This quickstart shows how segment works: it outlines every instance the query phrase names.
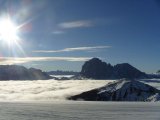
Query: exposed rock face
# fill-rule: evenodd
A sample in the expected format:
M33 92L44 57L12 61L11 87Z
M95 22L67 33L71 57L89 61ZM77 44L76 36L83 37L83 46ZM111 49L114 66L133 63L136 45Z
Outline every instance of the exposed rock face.
M82 69L80 74L85 77L88 78L101 79L106 78L110 78L112 74L113 68L111 65L101 61L101 60L97 58L94 58L86 62L85 63L82 67Z
M113 77L120 79L121 78L129 78L130 79L139 78L143 77L141 78L147 77L147 75L134 67L127 63L121 63L123 64L118 64L114 66L114 70Z
M138 81L132 80L121 80L109 84L103 87L96 89L81 93L81 94L73 96L68 99L73 100L78 100L82 99L88 101L154 101L152 100L157 101L159 100L160 92L159 90L151 86Z
M0 65L0 80L32 80L47 79L51 79L51 77L47 74L46 73L41 71L41 70L33 68L28 69L22 66L14 65Z
M118 64L114 66L111 65L101 61L101 60L97 58L94 58L86 62L85 63L82 67L81 74L80 72L81 76L88 78L99 79L112 79L129 78L133 79L136 78L146 78L147 76L146 74L135 68L129 64L128 63Z

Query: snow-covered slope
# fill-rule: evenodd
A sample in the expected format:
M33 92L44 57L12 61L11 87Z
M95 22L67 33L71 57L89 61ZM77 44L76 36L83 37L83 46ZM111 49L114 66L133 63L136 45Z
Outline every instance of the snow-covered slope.
M81 94L70 97L69 99L75 100L80 99L86 100L103 101L158 101L158 97L154 97L156 94L156 96L159 95L160 91L157 89L151 86L141 82L134 80L119 80L121 81L116 81L109 84L105 86L98 89L96 89L89 91L85 92Z
M148 98L147 101L155 102L159 101L160 103L160 94L158 93Z

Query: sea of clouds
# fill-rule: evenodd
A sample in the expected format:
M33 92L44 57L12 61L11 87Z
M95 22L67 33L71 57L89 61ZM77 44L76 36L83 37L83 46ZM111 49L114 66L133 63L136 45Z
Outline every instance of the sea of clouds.
M56 80L50 79L52 80L37 80L29 81L31 80L20 81L16 81L12 80L8 81L0 81L0 101L47 101L66 100L67 97L81 93L92 89L101 87L113 81L114 80ZM142 80L142 82L144 82L153 86L160 90L160 79L153 79L151 80Z
M71 80L49 80L45 80L27 81L14 81L10 80L12 81L0 81L0 101L44 101L63 100L67 100L65 99L69 96L78 94L85 91L100 87L105 85L109 82L112 82L112 80Z

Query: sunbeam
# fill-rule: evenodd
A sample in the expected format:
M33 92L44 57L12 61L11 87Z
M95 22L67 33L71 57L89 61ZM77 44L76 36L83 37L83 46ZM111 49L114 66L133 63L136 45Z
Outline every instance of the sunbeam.
M10 17L1 17L0 22L0 42L4 45L6 45L6 49L7 47L9 53L11 54L9 55L16 56L18 55L15 53L19 52L17 53L21 52L24 56L26 56L24 51L20 43L22 42L18 34L20 33L20 26L16 25Z
M18 32L17 26L8 18L6 18L1 20L0 21L0 39L9 45L9 46L12 45L19 39L17 34Z

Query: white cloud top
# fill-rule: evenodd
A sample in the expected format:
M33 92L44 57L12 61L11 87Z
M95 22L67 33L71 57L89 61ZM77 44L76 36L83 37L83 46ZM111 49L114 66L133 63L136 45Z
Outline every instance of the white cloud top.
M86 61L92 58L90 57L0 57L0 65L8 65L17 64L21 64L31 62L37 62L42 61L40 62L45 61L76 61L74 62Z
M0 81L0 89L1 87L0 94L0 101L35 101L47 101L60 100L64 100L69 96L78 94L82 92L103 86L109 82L111 82L112 81L103 80L105 81L89 80L69 80L64 81L50 80L38 80L36 81Z
M62 52L66 52L79 51L88 51L102 49L106 49L112 47L110 46L95 46L91 47L80 47L70 48L66 48L59 50L36 50L32 52L41 53L53 53Z

